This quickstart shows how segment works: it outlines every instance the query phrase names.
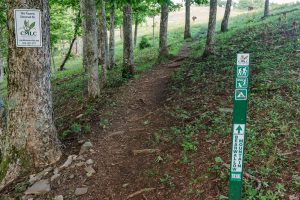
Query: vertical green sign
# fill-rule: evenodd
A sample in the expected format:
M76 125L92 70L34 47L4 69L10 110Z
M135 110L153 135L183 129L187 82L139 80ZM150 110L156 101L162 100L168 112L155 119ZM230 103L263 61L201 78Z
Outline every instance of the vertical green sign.
M246 127L247 109L248 105L249 91L249 82L250 68L249 64L250 56L249 54L237 54L237 65L235 69L235 80L234 87L235 85L234 98L233 123L232 124L232 147L231 156L230 177L229 200L240 200L242 196L242 185L244 162L244 151Z

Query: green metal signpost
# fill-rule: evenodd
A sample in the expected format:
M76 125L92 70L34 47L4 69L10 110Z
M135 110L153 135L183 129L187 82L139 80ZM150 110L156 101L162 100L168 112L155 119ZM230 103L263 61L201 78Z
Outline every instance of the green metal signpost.
M250 66L249 67L250 59L250 54L237 54L237 65L235 69L235 92L233 116L232 131L232 150L231 155L230 178L230 187L229 200L240 200L242 196L242 185L244 162L244 148L246 137L246 123L248 102Z

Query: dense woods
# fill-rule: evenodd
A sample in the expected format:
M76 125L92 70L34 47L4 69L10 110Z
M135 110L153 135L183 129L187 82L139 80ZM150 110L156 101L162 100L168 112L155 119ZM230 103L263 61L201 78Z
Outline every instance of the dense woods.
M283 199L296 200L299 196L299 174L296 170L298 161L296 157L299 153L299 76L299 20L299 4L277 5L268 0L186 0L182 1L162 0L28 0L0 1L0 193L0 199L18 198L57 199L61 193L67 199L132 199L136 198L153 199L205 199L211 197L218 199L237 199L229 195L228 182L231 171L229 150L231 143L230 127L233 110L231 91L235 70L236 53L250 53L254 78L239 77L245 85L251 80L249 99L249 126L247 130L249 140L245 148L252 148L245 153L245 164L243 184L243 199ZM34 42L19 45L23 33L25 40L32 36L36 38ZM284 119L280 109L285 109L290 121ZM29 16L17 18L16 9ZM81 166L84 178L75 170ZM32 12L40 13L40 18L34 18ZM283 173L288 164L290 174ZM41 46L33 46L40 38ZM269 120L263 126L260 122L269 119ZM271 170L277 173L272 179ZM68 191L68 183L72 188L72 192ZM277 148L272 151L272 142ZM280 66L288 64L286 69ZM266 139L259 138L265 134Z

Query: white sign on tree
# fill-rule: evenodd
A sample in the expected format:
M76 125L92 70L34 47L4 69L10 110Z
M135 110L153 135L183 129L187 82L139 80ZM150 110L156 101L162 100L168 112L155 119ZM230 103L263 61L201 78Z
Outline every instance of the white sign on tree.
M18 47L42 47L41 17L41 13L40 10L30 9L15 9L14 11L15 23L16 45Z

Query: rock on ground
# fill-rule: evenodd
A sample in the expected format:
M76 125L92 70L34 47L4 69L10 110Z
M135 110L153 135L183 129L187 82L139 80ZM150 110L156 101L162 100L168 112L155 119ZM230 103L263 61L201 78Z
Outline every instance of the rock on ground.
M86 194L88 190L88 188L76 188L75 193L76 196L80 196Z
M43 194L51 191L51 189L50 185L49 180L41 180L37 182L25 191L25 195L35 194L36 195Z
M61 195L57 196L53 199L56 200L64 200L63 196Z
M79 154L80 155L81 155L93 147L92 143L90 142L85 142L81 147Z

